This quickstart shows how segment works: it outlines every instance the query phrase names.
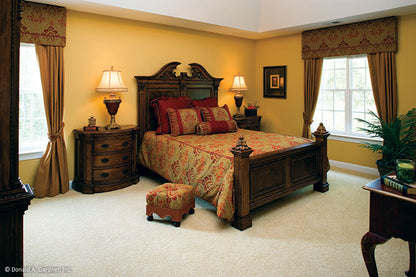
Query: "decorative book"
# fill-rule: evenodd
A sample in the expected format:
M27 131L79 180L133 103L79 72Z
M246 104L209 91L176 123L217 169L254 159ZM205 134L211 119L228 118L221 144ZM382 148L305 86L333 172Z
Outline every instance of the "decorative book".
M84 126L84 131L97 131L99 130L99 126Z
M404 194L416 195L416 182L408 183L403 182L398 179L395 172L392 172L388 174L381 177L382 184L383 184L400 192Z

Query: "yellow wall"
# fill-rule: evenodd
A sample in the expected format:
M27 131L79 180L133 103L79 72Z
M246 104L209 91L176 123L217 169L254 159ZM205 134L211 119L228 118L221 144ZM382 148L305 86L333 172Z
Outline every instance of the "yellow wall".
M69 10L67 17L67 44L64 51L65 67L65 97L64 108L65 136L67 147L70 180L74 179L74 141L72 130L87 125L88 119L92 114L97 120L97 124L104 126L109 123L109 116L103 103L105 94L95 92L95 88L99 83L103 70L108 69L112 66L122 71L123 79L128 88L128 92L118 94L123 99L115 120L120 124L137 124L137 86L134 79L135 75L151 75L155 73L165 64L174 61L181 62L180 71L186 71L187 65L194 62L203 65L212 76L224 78L219 88L219 104L229 104L232 113L236 112L232 93L228 91L235 74L240 73L246 76L248 86L254 87L255 79L255 71L253 67L255 56L255 41L216 34L116 18L73 11ZM33 185L36 168L40 160L20 161L20 175L23 182Z
M287 36L268 39L258 40L256 44L256 96L261 107L260 112L264 117L262 124L265 131L281 133L300 136L302 131L302 125L303 121L302 117L304 96L303 95L303 62L301 58L301 34ZM397 65L399 104L399 114L407 112L410 108L415 107L416 99L415 87L413 83L414 79L414 63L416 60L416 53L414 47L416 43L416 14L400 17L398 26L399 40L399 50L397 54ZM381 156L362 148L360 144L329 140L328 149L328 153L329 159L349 163L370 167L375 167L375 161ZM262 97L263 89L263 79L262 75L264 66L278 66L281 65L287 65L287 99L271 99Z
M405 113L410 109L416 107L416 94L415 75L416 49L415 47L416 43L416 14L406 16L399 18L398 31L399 29L399 50L396 57L397 72L399 101L398 110L399 114Z
M256 102L260 107L259 113L263 116L262 127L265 131L300 136L302 131L303 93L303 62L301 58L301 34L265 39L257 41L160 25L72 11L68 10L67 23L67 45L65 49L65 107L64 116L70 178L74 178L74 141L71 130L84 126L91 115L96 116L98 125L106 125L110 120L102 101L105 95L95 92L103 70L108 69L113 65L116 69L120 69L125 82L128 87L128 92L120 94L122 101L116 119L119 124L137 124L137 87L134 79L134 75L152 75L163 65L172 61L178 61L182 63L180 71L185 70L187 64L194 62L199 63L205 67L212 76L224 78L219 89L219 104L229 104L232 114L235 110L233 94L228 91L234 74L240 73L246 76L249 89L245 94L245 102ZM397 64L399 99L399 113L403 113L415 106L416 100L413 83L416 37L416 14L399 18L399 51L397 55ZM374 162L379 157L357 144L341 142L330 140L329 145L329 159L366 166L375 167ZM263 98L263 66L287 65L287 99ZM23 182L33 184L35 172L40 160L20 161L20 176Z
M256 48L256 88L255 93L260 107L259 112L262 116L262 127L264 131L284 134L296 136L301 136L303 119L302 115L304 103L303 100L303 62L301 58L301 34L296 34L287 36L261 40L257 41ZM287 78L286 83L286 99L278 98L263 98L263 66L281 66L286 65L286 74Z
M36 172L40 162L40 159L33 159L31 160L20 161L19 164L19 176L23 183L32 185L33 186L35 180Z

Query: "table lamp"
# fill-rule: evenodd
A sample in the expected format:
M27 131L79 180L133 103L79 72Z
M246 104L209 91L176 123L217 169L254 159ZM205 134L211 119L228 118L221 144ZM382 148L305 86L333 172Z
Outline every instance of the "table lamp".
M240 109L243 99L243 95L240 91L247 91L248 89L243 75L235 75L234 78L233 83L230 89L231 91L235 91L236 93L234 96L235 103L237 108L237 113L233 115L233 118L240 118L244 117L242 113L241 115Z
M96 89L96 92L103 92L110 93L109 98L105 97L104 102L106 106L107 110L111 117L111 122L104 128L109 129L118 129L121 127L115 121L115 114L117 113L119 106L121 102L121 99L116 97L114 93L117 92L127 92L128 90L123 81L121 77L121 70L114 70L112 65L111 70L104 70L101 81Z

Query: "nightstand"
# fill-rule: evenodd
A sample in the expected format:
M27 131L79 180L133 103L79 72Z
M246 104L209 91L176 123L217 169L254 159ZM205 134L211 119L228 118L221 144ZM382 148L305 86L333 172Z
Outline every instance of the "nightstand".
M125 125L118 129L107 130L101 127L98 131L85 131L82 129L77 129L73 130L75 138L75 177L73 183L74 189L83 193L91 193L111 191L129 186L139 181L139 176L136 164L137 149L138 141L137 137L138 133L138 127L133 125Z
M245 116L241 118L234 118L235 122L236 121L238 128L252 130L260 131L260 128L261 116Z

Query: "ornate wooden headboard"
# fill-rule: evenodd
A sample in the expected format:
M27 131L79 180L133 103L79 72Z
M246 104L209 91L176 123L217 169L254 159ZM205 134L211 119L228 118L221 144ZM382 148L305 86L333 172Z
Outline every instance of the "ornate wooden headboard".
M147 131L156 129L156 123L154 113L150 106L152 100L162 96L171 97L187 96L193 99L202 99L208 97L218 97L218 88L222 78L216 78L211 76L204 67L196 63L189 64L191 76L190 76L185 72L181 72L179 76L175 75L176 67L181 63L177 62L172 62L165 65L155 74L151 76L135 76L138 86L138 113L139 135L140 142L144 134Z

